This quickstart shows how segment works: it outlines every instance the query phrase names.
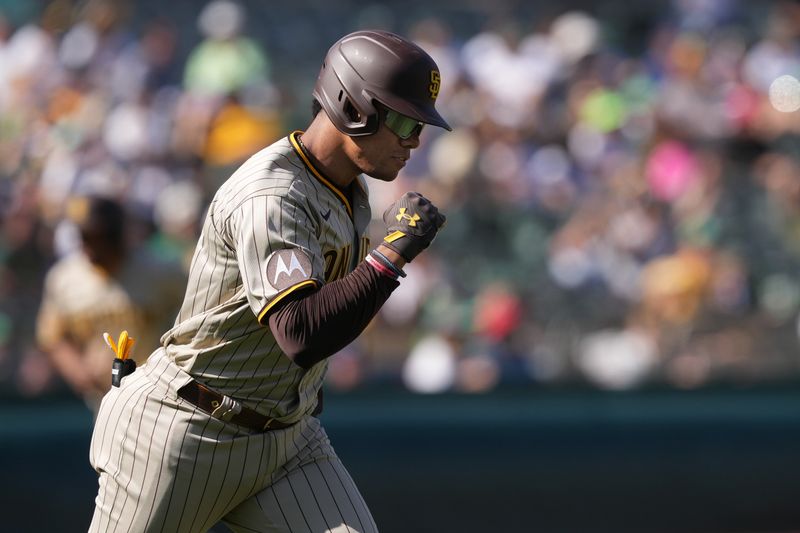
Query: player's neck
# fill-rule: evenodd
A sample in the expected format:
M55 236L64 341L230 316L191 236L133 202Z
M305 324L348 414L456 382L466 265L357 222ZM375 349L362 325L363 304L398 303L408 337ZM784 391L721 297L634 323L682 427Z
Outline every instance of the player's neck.
M305 132L299 136L300 145L315 167L328 179L341 190L347 190L352 182L356 179L360 172L343 152L337 129L335 134L325 131L327 124L322 124L320 120L315 119Z

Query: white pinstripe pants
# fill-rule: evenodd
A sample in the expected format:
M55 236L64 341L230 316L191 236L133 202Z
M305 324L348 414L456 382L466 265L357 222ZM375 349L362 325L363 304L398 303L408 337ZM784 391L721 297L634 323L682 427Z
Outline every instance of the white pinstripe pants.
M122 532L204 532L221 520L235 532L355 532L364 533L377 531L374 521L353 481L332 448L325 432L316 418L306 417L287 429L252 434L243 428L211 417L178 397L175 391L185 382L186 376L157 352L147 364L123 380L122 388L113 388L103 400L92 437L90 461L99 474L99 488L90 533Z

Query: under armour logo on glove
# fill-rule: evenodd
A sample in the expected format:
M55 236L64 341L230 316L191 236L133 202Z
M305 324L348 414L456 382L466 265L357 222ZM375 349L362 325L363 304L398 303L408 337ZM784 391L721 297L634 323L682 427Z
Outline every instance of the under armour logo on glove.
M427 199L418 193L414 192L408 192L385 211L383 217L387 227L387 234L383 241L385 245L399 254L408 262L412 261L419 253L430 245L439 230L445 223L445 216Z
M411 215L406 212L408 210L404 207L399 209L399 213L396 217L396 220L399 222L405 219L408 221L407 224L412 227L416 227L416 222L420 219L420 215L416 214Z

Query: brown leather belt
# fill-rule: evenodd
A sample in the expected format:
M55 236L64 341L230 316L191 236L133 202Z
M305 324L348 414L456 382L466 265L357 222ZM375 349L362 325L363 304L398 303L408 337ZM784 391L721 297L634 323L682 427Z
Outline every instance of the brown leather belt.
M265 416L243 405L235 405L223 395L206 387L194 380L177 390L177 395L205 412L223 420L237 424L259 432L284 429L295 424L287 424ZM313 415L319 414L322 409L321 388L318 397L318 403Z

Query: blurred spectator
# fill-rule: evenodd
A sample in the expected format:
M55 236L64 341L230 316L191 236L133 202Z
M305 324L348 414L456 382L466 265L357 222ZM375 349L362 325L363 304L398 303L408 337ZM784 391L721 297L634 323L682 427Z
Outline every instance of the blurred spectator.
M267 81L269 67L267 57L256 42L241 34L246 16L245 10L241 5L230 0L213 0L201 10L198 20L198 26L204 38L191 52L187 60L184 81L185 87L190 91L212 96L229 94L252 88Z
M430 335L420 340L410 352L404 364L402 376L405 386L413 392L424 393L441 393L449 390L455 385L458 354L447 337L440 335Z
M221 104L219 109L211 121L203 153L204 162L210 167L221 167L232 166L242 161L261 148L274 142L280 134L280 125L275 114L263 109L259 109L243 105L235 98L229 97Z
M650 379L657 366L658 360L658 353L652 339L645 333L631 329L601 330L587 335L581 342L578 364L589 380L600 387L615 390L631 388L640 385Z
M90 408L96 412L101 398L110 386L111 364L114 357L102 338L104 331L115 337L125 329L136 341L132 357L141 363L158 346L160 335L170 327L180 304L185 280L180 266L157 260L143 248L132 249L126 242L126 229L123 207L113 200L97 197L72 198L68 206L68 219L80 235L80 249L66 255L51 268L46 277L42 302L37 320L37 338L40 345L49 355L55 367L74 392L82 396Z
M227 175L238 164L251 154L275 141L283 130L278 114L272 110L277 104L278 94L270 79L270 62L267 54L257 41L243 34L247 14L244 6L231 0L211 0L200 13L196 24L204 38L190 52L186 63L183 82L188 94L183 97L183 105L187 106L185 115L187 127L182 133L193 138L193 151L209 167L216 168L216 173ZM216 189L215 184L210 184L209 189Z

